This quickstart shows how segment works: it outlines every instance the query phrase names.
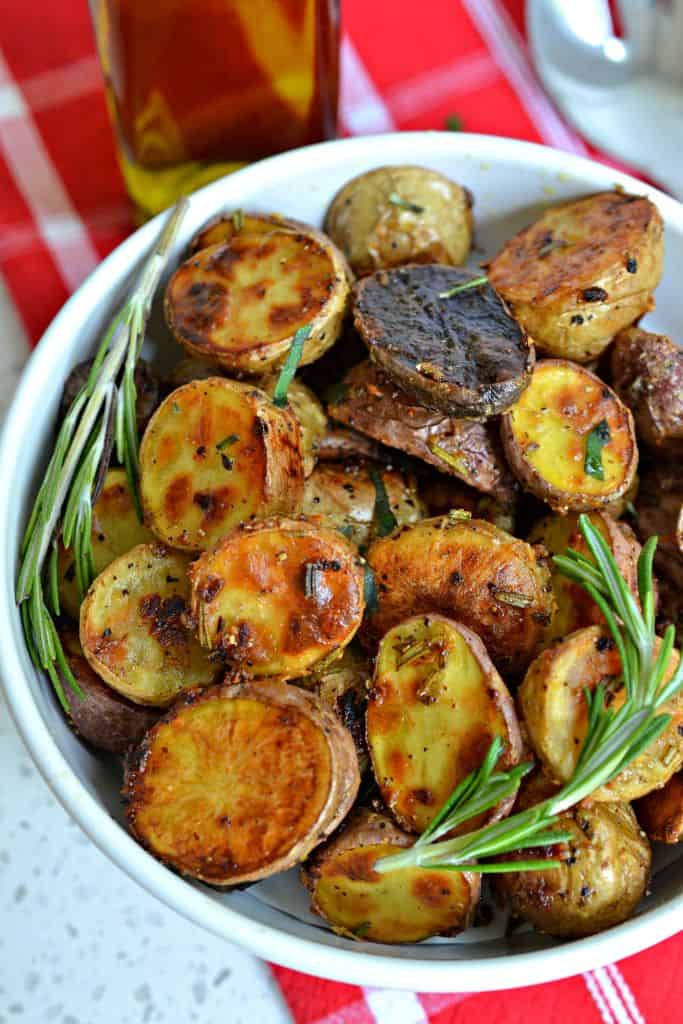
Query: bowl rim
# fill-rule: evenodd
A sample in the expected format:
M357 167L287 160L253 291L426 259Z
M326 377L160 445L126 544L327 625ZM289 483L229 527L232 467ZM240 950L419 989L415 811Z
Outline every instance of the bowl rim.
M240 911L213 900L159 863L129 836L83 784L60 751L32 697L20 655L21 639L10 568L18 538L11 533L8 481L12 480L33 399L50 385L52 359L74 311L89 292L98 292L109 271L132 265L153 241L165 213L139 228L104 259L59 311L29 359L6 417L0 440L0 478L5 484L0 495L0 617L3 648L0 676L9 710L26 747L51 791L94 843L110 860L165 904L212 933L280 965L309 973L314 964L316 976L358 985L428 992L475 992L514 988L564 978L634 954L678 932L683 906L682 894L604 933L541 950L468 960L435 960L416 957L394 957L367 949L345 949L323 944L244 917ZM471 155L482 161L506 160L613 188L616 182L657 202L664 219L683 235L683 204L631 176L591 160L530 142L493 136L420 131L357 137L322 143L277 155L229 175L231 183L246 178L252 184L289 174L295 182L297 169L314 160L321 168L358 154L376 155L378 165L382 163L382 147L401 141L413 164L434 159L434 149L447 147L456 159ZM215 194L218 208L225 177L202 188L197 195Z

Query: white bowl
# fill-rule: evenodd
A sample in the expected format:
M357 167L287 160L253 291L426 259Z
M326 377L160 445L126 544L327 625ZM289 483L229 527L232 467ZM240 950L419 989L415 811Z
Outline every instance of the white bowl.
M6 422L0 450L0 616L1 668L7 699L19 731L49 786L95 844L127 873L171 907L208 930L267 959L309 973L356 984L438 992L489 990L532 984L571 975L633 953L677 932L683 913L683 857L673 849L661 854L651 892L633 919L600 935L564 944L527 930L505 937L500 918L455 940L392 947L352 942L336 936L307 911L307 897L292 873L271 879L244 892L221 894L183 880L152 858L124 830L119 796L120 770L113 760L94 756L72 734L62 718L47 681L35 671L26 652L13 594L19 537L50 447L62 383L72 365L93 352L99 331L161 226L159 217L132 235L102 263L54 319L25 371ZM659 206L667 227L666 275L657 293L658 307L646 322L679 338L683 331L677 268L683 265L683 206L644 184L601 165L538 146L507 139L448 133L404 133L326 143L271 158L210 185L193 196L175 255L199 226L223 206L276 210L319 225L332 194L350 177L381 164L415 162L442 171L471 188L475 198L477 259L496 251L499 244L532 219L542 204L620 185L651 196ZM157 309L149 335L167 341Z

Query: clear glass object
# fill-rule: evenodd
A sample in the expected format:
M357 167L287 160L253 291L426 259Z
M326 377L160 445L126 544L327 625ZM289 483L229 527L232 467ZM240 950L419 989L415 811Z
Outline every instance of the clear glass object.
M92 0L91 7L108 104L116 135L119 159L128 190L142 220L167 207L179 196L247 163L278 152L336 136L339 58L339 0Z

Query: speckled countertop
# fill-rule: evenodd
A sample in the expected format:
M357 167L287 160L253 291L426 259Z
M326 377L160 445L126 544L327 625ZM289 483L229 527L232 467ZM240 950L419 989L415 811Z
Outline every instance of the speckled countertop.
M199 929L162 905L103 857L57 803L33 765L16 732L4 702L0 696L0 1024L146 1024L153 1021L168 1024L285 1024L290 1018L267 968L253 957ZM0 417L14 389L16 377L25 359L27 348L0 281Z

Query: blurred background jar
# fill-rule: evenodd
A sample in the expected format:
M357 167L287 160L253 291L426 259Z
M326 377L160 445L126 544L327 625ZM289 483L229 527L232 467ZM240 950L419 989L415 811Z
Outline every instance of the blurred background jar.
M250 162L284 150L335 137L336 133L339 67L339 0L91 0L96 37L123 176L141 220L171 205L177 197Z

